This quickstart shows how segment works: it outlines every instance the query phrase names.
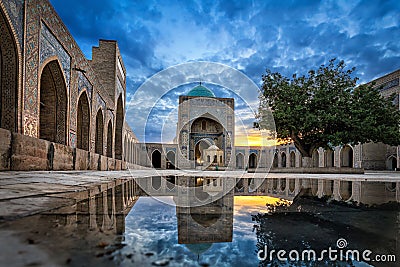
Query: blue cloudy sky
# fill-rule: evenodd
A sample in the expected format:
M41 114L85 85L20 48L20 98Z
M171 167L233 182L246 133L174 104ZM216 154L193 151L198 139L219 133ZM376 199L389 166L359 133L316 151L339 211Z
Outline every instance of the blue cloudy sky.
M127 121L142 141L146 133L146 141L160 141L160 124L173 117L174 108L177 104L177 95L187 92L194 83L190 85L173 88L168 92L160 92L155 95L164 97L150 100L159 104L153 110L153 119L144 132L144 122L138 122L138 112L133 109L150 97L145 94L134 94L149 77L164 69L181 63L197 61L209 61L225 64L242 72L258 85L266 68L277 71L289 76L293 73L305 73L308 69L316 67L334 57L345 60L348 65L356 67L356 75L360 78L360 82L365 82L400 68L400 1L272 1L262 0L244 1L230 0L226 1L200 0L175 1L81 0L60 1L50 0L87 58L91 59L91 47L98 44L98 39L113 39L118 41L127 71ZM246 92L240 91L255 109L258 92L250 89ZM217 86L216 91L217 96L232 96L232 91L222 89ZM173 127L166 132L169 139L174 136ZM251 124L247 113L243 122ZM236 109L240 110L240 100ZM200 72L198 78L203 78Z

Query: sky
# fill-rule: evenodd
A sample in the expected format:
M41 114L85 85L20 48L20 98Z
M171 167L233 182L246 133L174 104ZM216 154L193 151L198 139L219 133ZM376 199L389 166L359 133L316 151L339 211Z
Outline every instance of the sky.
M242 115L236 118L240 125L235 129L238 136L248 132L248 136L260 135L251 128L258 105L258 91L256 87L261 85L261 78L266 69L280 72L284 75L291 77L293 73L306 74L309 69L314 69L334 58L342 59L350 67L356 67L355 75L360 78L359 82L364 83L400 68L400 0L389 1L275 1L261 0L245 1L229 0L225 1L201 0L174 1L86 0L78 0L62 1L50 0L58 13L87 58L91 60L91 48L98 45L98 39L108 39L117 40L127 71L127 106L126 120L141 141L152 142L171 141L175 135L176 111L179 95L186 93L200 81L213 90L217 97L235 97L235 110ZM236 70L244 74L256 86L251 86L246 90L238 89L231 85L213 83L200 68L179 86L143 92L144 84L159 72L177 65L198 61L215 62ZM138 107L146 101L153 104L150 116L143 119Z
M176 209L173 197L140 197L126 217L125 242L127 246L123 248L122 253L126 252L135 254L153 251L158 258L171 258L171 265L197 266L199 261L207 263L211 266L257 266L259 262L256 253L257 236L254 227L255 223L251 216L267 212L266 204L276 203L279 199L265 196L235 196L233 200L223 200L226 204L231 202L234 206L227 210L232 212L233 218L230 225L228 212L221 214L224 227L224 233L228 234L232 231L232 242L215 242L206 250L198 256L195 249L196 244L185 244L185 233L198 232L197 227L202 227L195 221L186 225L186 220L191 220L191 216L184 216L189 212L186 208ZM215 229L221 228L210 226L199 228L204 232L202 237L208 241L213 240L221 241L221 235L215 235ZM187 227L186 232L178 227ZM178 238L183 241L178 244Z

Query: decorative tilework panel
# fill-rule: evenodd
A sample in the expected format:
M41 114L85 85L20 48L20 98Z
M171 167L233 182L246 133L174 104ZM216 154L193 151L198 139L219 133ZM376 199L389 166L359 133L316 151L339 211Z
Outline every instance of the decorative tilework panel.
M93 87L92 85L86 77L82 72L78 72L78 93L79 95L81 91L86 88L88 95L90 102L92 98L92 93Z
M52 56L56 56L60 59L64 74L66 80L66 84L69 92L70 84L71 58L67 52L60 43L51 32L46 25L42 23L41 25L40 38L40 65L48 58Z
M254 149L250 149L249 154L253 153L257 155L258 155L258 150Z
M33 137L37 137L38 136L37 131L37 120L35 116L32 116L28 114L25 114L24 119L24 133L25 135Z
M1 11L0 16L0 62L0 108L1 112L0 117L0 127L11 131L15 131L17 127L17 110L16 106L18 94L18 55L14 40L14 36L11 30L9 29L7 19Z
M76 148L76 134L72 131L70 131L70 137L69 135L70 142L70 146L74 148Z
M23 37L24 29L23 25L24 15L24 0L5 0L7 1L3 1L4 7L5 7L10 18L12 24L17 36L17 38L22 50L23 48Z
M245 154L245 150L236 150L236 154L242 153L244 155Z

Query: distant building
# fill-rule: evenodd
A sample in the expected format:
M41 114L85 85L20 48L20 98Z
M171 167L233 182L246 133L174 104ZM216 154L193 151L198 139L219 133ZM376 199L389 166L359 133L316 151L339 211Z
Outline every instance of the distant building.
M176 144L140 144L147 147L141 155L140 165L159 168L174 167L185 169L239 169L298 168L302 167L302 156L293 143L270 147L234 146L235 134L234 99L230 98L217 98L212 91L203 85L197 85L186 95L179 97L179 102ZM369 143L353 146L346 144L336 147L332 150L320 148L315 150L312 154L312 167L320 168L335 167L360 168L379 170L394 170L399 167L398 159L399 155L398 148L378 143ZM381 91L384 96L399 94L400 90L399 82L400 70L394 72L372 81ZM394 103L399 106L399 96ZM157 157L152 153L156 150Z

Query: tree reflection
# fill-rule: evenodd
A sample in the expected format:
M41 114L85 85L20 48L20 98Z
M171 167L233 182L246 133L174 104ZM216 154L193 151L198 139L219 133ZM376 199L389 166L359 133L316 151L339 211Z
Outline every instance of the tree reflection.
M325 203L306 198L298 198L292 203L286 200L281 200L276 203L266 205L266 212L252 215L252 219L255 223L254 228L257 238L256 253L263 251L259 255L266 260L260 260L259 266L352 266L356 262L352 260L346 261L346 250L359 250L361 255L364 250L370 250L375 254L390 254L398 256L398 252L396 248L396 229L387 229L386 235L376 230L378 226L385 230L385 225L395 222L397 211L386 211ZM348 246L340 249L336 245L338 238L343 238L348 242ZM302 251L315 250L316 258L312 257L308 258L308 252L302 258ZM279 250L284 250L285 254L280 257L288 260L279 260L277 254ZM321 254L323 250L329 250L336 251L331 254L337 258L330 258L328 252ZM340 250L344 255L340 261Z

